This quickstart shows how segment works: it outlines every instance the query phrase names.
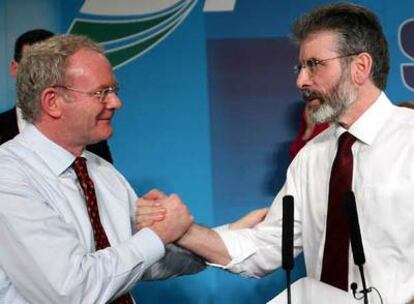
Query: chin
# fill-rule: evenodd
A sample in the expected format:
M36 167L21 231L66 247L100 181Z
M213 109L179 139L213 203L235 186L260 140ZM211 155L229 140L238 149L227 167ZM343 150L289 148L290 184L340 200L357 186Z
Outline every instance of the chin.
M93 143L97 143L101 141L109 139L112 135L112 129L110 126L109 128L105 128L105 130L100 130L100 131L96 133L91 136L91 141L93 141Z
M111 131L106 133L101 136L101 141L104 140L105 140L109 139L112 135L112 129Z

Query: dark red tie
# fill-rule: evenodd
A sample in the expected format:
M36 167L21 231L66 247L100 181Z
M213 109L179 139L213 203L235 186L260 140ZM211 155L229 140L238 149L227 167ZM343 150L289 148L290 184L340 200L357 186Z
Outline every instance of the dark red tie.
M100 220L99 213L95 191L93 182L91 178L89 177L86 164L86 159L82 157L77 157L74 162L72 166L77 176L85 197L88 212L94 235L95 245L96 250L103 249L110 246L107 236L104 230ZM119 298L110 303L115 304L133 304L133 300L129 293L119 297Z
M344 203L344 194L352 189L353 157L351 148L356 139L352 134L345 132L338 138L338 150L332 168L330 179L326 234L321 277L321 281L346 291L348 290L348 275L349 249L350 237Z

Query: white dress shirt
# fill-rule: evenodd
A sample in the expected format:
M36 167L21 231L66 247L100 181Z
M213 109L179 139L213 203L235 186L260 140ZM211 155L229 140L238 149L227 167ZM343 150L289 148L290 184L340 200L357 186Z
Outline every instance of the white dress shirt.
M164 257L165 249L163 243L150 228L135 232L135 204L137 196L126 180L114 168L110 163L87 151L82 154L87 160L89 175L94 182L101 221L110 243L111 247L95 252L93 234L84 198L75 173L71 167L75 157L70 153L47 138L30 123L18 136L0 147L0 303L14 304L33 303L105 303L128 290L142 277L145 271L148 278L164 278L172 275L202 270L201 264L194 265L188 254L180 252L180 258L173 254ZM170 263L164 269L162 262ZM175 264L171 266L171 257Z
M366 259L365 270L367 284L378 289L386 303L406 303L414 297L414 110L392 105L382 92L378 100L347 130L357 138L352 148L354 164L353 171L353 184ZM286 194L294 195L295 200L294 246L296 255L303 251L308 276L320 279L325 240L329 182L331 168L337 149L337 138L346 130L335 124L306 145L293 161L287 172L286 182L276 197L265 220L254 229L248 229L237 231L226 230L218 231L229 251L232 261L223 268L247 276L260 277L281 266L282 197ZM350 249L349 260L349 283L356 282L361 286L358 269L354 264ZM378 296L371 292L370 297L377 300Z

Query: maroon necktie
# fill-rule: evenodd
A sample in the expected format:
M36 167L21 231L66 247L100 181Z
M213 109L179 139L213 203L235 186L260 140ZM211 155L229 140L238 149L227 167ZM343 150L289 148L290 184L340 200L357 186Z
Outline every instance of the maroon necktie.
M72 165L75 172L77 176L85 197L88 212L94 235L95 245L96 250L103 249L110 246L107 236L104 230L100 220L99 213L95 191L93 182L88 174L86 163L86 159L82 157L77 157ZM133 304L133 300L129 293L121 296L112 302L112 304Z
M348 290L348 274L349 252L350 234L348 226L344 203L344 194L352 189L353 157L351 148L356 139L352 134L345 132L338 138L338 150L332 168L330 179L326 234L321 277L321 281L346 291Z

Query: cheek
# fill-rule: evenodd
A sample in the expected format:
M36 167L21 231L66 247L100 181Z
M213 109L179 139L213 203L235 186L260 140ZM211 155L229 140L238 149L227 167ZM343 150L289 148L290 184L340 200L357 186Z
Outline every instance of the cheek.
M102 109L95 106L91 106L87 107L83 107L82 109L79 109L79 111L77 114L79 120L83 120L83 123L86 124L96 124L96 122L101 114L102 110Z
M338 81L335 76L334 78L330 78L329 82L328 80L327 82L326 79L316 82L316 90L321 94L327 96L332 95L338 88Z
M69 125L75 125L79 122L82 112L78 111L75 107L70 107L72 108L66 108L62 113L62 119Z
M96 116L89 112L84 109L78 112L74 113L72 113L67 117L70 121L70 125L78 130L84 132L88 132L88 130L90 130L95 127L96 123Z

